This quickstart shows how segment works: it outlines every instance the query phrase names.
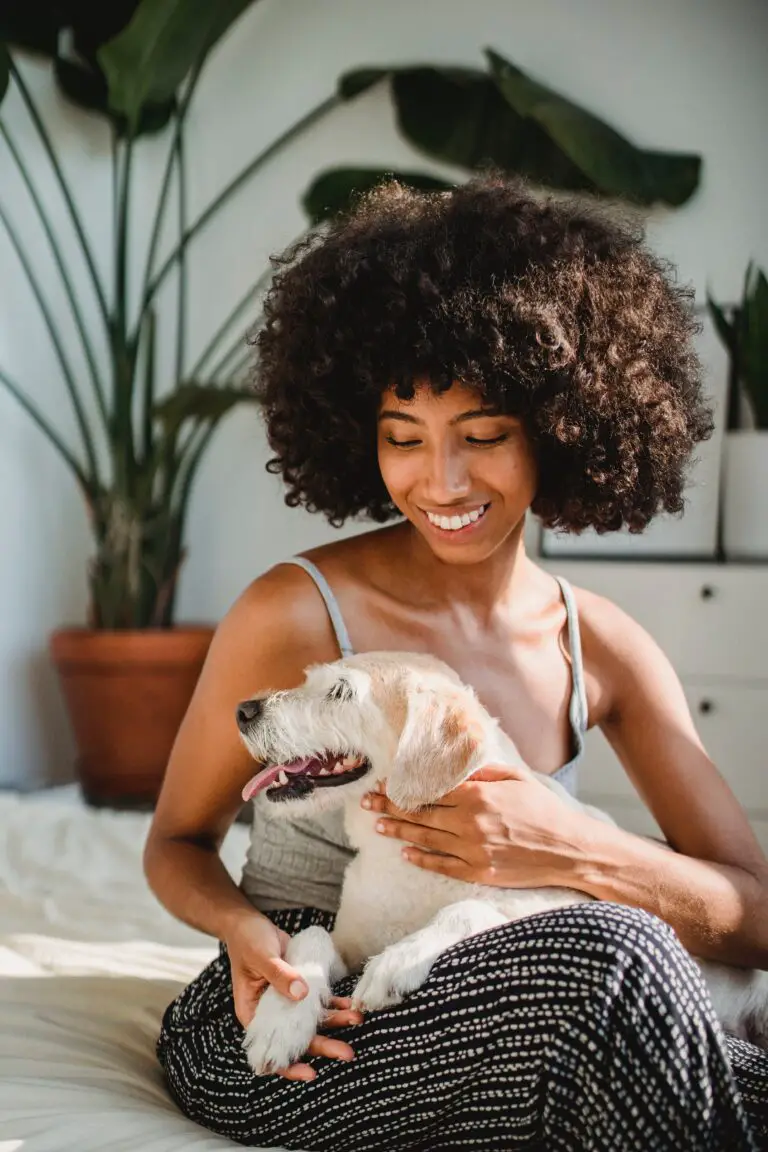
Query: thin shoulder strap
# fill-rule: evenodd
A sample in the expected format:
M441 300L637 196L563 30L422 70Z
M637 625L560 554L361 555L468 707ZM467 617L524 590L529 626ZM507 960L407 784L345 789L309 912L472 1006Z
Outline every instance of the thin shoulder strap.
M588 709L578 611L574 594L569 582L563 577L557 576L556 578L560 587L567 614L568 634L571 657L572 679L573 688L572 697L572 713L574 721L583 734L588 730Z
M352 656L354 652L348 632L337 600L326 579L317 567L310 561L302 557L294 557L282 562L299 566L311 577L318 589L323 599L331 621L342 657Z

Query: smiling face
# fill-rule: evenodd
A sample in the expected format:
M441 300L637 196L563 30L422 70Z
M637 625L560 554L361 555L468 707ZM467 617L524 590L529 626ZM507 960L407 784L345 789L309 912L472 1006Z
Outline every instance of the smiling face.
M475 563L490 555L521 528L536 491L537 475L534 452L520 418L499 413L484 405L481 393L456 382L445 394L437 395L426 384L417 388L413 400L400 400L392 390L383 393L378 416L378 457L382 478L394 504L416 528L436 555L449 562Z

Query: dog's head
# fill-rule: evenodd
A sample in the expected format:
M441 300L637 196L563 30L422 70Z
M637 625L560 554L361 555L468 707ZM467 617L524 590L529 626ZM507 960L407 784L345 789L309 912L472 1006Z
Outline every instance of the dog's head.
M241 737L255 759L265 765L244 790L244 798L261 797L288 812L319 812L358 798L379 779L387 778L387 795L400 807L409 811L435 802L473 773L498 747L499 732L496 723L450 667L431 657L402 653L370 653L308 668L304 683L294 690L270 693L241 703L236 710Z

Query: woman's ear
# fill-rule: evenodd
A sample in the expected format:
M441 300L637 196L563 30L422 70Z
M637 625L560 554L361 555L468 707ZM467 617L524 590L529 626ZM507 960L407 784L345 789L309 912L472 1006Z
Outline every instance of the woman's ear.
M483 742L482 728L468 708L464 692L448 695L426 688L414 688L408 696L406 719L387 779L387 794L396 805L405 810L414 810L436 802L466 779L477 765L476 759Z

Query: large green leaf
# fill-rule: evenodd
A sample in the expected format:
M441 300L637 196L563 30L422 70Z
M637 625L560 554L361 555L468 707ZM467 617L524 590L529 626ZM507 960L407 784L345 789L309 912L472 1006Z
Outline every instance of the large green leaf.
M709 312L719 336L722 342L732 356L736 349L736 334L734 325L727 317L724 310L708 293L706 298Z
M0 41L0 105L8 89L10 76L9 65L10 61L8 51L4 44Z
M98 51L98 59L107 78L111 109L126 117L131 132L138 129L142 109L148 104L161 105L172 99L182 81L254 0L142 0L132 20L122 32Z
M687 201L698 186L701 160L697 155L648 151L637 148L612 127L549 88L529 78L517 67L492 50L486 52L493 78L501 94L518 115L539 125L555 143L601 192L648 205L661 200L676 207Z
M441 191L451 189L452 185L440 179L419 173L365 168L341 168L324 171L314 180L302 197L302 203L313 224L318 224L340 213L348 210L356 197L370 190L388 178L394 178L407 186L424 191Z
M343 75L338 81L338 90L341 97L347 101L354 98L385 78L390 74L391 69L373 68L363 68Z
M61 89L70 100L81 108L107 117L114 125L119 136L125 135L129 128L127 117L111 110L106 79L98 68L89 68L55 55L53 64L55 76ZM176 109L176 101L173 97L162 104L147 103L141 108L138 125L133 135L148 135L162 131L167 126Z
M461 167L473 170L490 165L525 175L538 182L573 190L593 189L592 183L534 122L520 117L502 96L491 78L473 69L414 67L393 71L391 83L399 128L408 140L430 157Z
M64 30L71 31L74 50L78 56L91 63L98 47L115 36L127 24L140 0L111 0L107 3L89 3L85 0L4 0L0 4L0 39L12 46L53 58L59 53L60 34Z
M73 15L66 10L76 6L57 3L37 3L28 1L24 3L4 4L0 10L0 39L17 47L51 56L56 52L60 28L66 23L66 15Z
M744 329L744 341L740 366L743 380L749 396L757 423L760 428L768 428L768 281L764 273L758 270L755 274L751 290L743 305Z

